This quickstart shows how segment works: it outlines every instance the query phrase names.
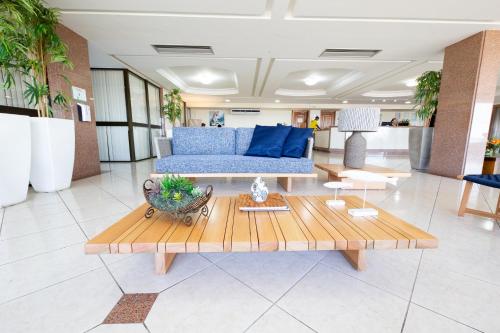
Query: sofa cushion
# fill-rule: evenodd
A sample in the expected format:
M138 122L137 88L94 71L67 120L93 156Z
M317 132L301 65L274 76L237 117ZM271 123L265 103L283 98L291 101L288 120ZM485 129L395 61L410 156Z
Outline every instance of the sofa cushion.
M235 128L199 128L177 127L173 129L172 147L174 155L235 155Z
M288 136L284 144L282 152L282 156L297 158L300 158L304 156L304 152L306 148L307 144L308 138L313 136L313 128L300 128L292 127Z
M250 145L252 138L254 130L254 128L237 128L236 131L236 154L239 155L244 155L247 151Z
M245 154L247 156L259 156L279 158L281 155L284 143L292 127L284 126L262 126L256 125L253 134L250 146Z
M313 164L312 160L304 158L297 159L284 157L278 159L274 158L237 155L172 155L156 160L156 171L159 173L172 173L176 174L197 173L312 173L313 168Z

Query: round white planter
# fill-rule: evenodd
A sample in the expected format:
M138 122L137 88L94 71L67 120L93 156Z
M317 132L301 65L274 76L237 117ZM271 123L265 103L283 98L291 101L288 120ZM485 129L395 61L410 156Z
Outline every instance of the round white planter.
M15 204L26 200L29 182L31 160L31 142L30 119L28 116L13 115L7 114L0 114L0 207Z
M75 133L73 120L50 118L31 118L31 136L32 146L31 169L30 181L35 191L42 192L52 192L68 188L70 188L73 171L75 152Z

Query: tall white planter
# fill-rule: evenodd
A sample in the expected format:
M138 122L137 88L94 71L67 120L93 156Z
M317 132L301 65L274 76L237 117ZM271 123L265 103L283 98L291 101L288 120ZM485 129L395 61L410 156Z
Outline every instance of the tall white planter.
M52 192L64 189L70 187L73 171L75 152L75 133L73 120L50 118L31 118L31 132L32 152L30 181L35 191L42 192Z
M28 116L13 115L7 114L0 114L0 207L12 205L26 200L29 183L31 160L31 143L30 120Z

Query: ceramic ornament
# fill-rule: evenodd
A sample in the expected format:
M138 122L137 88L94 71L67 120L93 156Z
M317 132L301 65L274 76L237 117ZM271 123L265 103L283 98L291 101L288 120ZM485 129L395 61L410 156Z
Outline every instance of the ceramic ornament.
M329 182L324 184L324 186L328 188L335 189L334 200L325 200L327 201L325 203L329 206L335 207L336 206L342 206L346 205L344 200L337 199L337 195L338 189L344 189L353 187L351 183L343 182Z
M378 210L371 208L365 208L366 197L367 189L367 184L370 182L384 182L389 183L393 185L397 185L398 178L392 178L377 174L365 171L359 170L350 170L343 173L348 178L365 183L365 186L363 198L363 207L354 209L348 209L348 213L352 216L356 217L371 216L378 216Z

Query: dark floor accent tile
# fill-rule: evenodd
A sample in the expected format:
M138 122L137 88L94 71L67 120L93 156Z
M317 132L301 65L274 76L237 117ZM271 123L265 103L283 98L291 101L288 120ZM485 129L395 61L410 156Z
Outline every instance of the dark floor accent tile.
M107 324L140 323L144 322L148 314L158 295L158 293L140 293L138 294L124 294L111 311L106 318L103 323Z

